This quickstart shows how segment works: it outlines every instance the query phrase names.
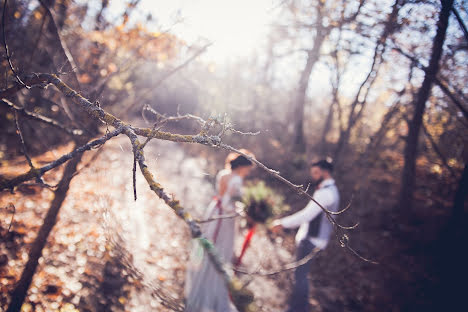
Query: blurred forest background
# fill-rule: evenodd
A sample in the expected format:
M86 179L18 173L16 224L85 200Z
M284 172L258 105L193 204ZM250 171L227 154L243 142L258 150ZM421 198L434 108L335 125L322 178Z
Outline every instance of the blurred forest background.
M159 299L143 307L132 299L143 287L128 263L122 263L108 244L100 217L131 207L132 197L132 146L121 140L76 157L43 177L45 182L59 185L49 188L33 179L16 187L13 195L4 184L36 164L38 168L114 128L95 121L54 88L24 87L34 81L33 73L54 73L88 100L134 126L151 127L164 117L152 114L152 108L164 116L191 114L207 119L216 118L243 132L261 132L257 135L228 134L221 139L229 145L250 149L258 160L295 183L308 185L308 163L326 157L332 158L343 207L350 203L352 207L337 219L344 224L360 223L357 229L349 232L349 244L364 257L377 261L377 265L359 259L335 241L314 259L311 300L316 311L461 311L468 277L466 267L468 170L468 57L467 1L359 0L293 0L265 2L264 15L259 14L254 4L238 2L231 16L220 16L212 25L216 35L186 35L191 21L175 3L170 17L164 1L54 0L26 1L2 1L2 43L0 107L0 180L2 184L0 232L0 311L6 311L12 297L24 297L23 311L165 311ZM157 176L188 208L201 209L213 195L210 188L227 152L195 144L172 144L151 140L149 159L155 162ZM163 230L154 235L159 239L140 249L156 259L152 265L160 267L158 286L181 293L187 253L188 228L168 209L156 213L153 208L151 218ZM284 300L270 305L288 291L292 275L287 271L250 285L256 296L263 298L258 311L277 311L284 308ZM261 179L284 196L292 211L301 210L308 201L258 168L251 178ZM196 134L200 126L191 119L161 124L162 129L175 133ZM210 20L225 3L197 1L192 4ZM144 195L147 188L138 172L139 205L150 205L156 198ZM294 232L288 232L279 247L272 243L292 258ZM136 238L128 234L126 248L136 257ZM247 252L261 254L266 245L258 243ZM53 126L37 118L58 121L62 126ZM256 268L255 255L246 264ZM257 33L256 24L266 31ZM25 153L33 160L29 166ZM252 32L261 36L252 40Z

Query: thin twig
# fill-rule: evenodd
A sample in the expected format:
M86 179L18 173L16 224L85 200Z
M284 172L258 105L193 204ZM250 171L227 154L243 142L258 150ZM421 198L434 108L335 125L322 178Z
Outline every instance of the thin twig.
M214 216L210 218L206 219L195 219L196 222L201 224L203 223L207 223L213 221L222 219L226 219L235 218L240 216L242 215L236 212L231 214L226 214Z
M6 209L8 214L9 211L12 215L11 216L10 222L8 227L7 232L6 234L10 233L11 228L13 223L15 214L16 212L16 208L13 203L9 203L4 209Z
M291 262L284 265L280 268L272 270L266 271L249 271L243 268L233 268L234 271L238 273L244 274L253 275L265 276L274 275L291 270L292 270L300 266L305 264L317 255L320 250L319 248L315 247L311 252L301 259L297 261Z
M356 251L351 247L350 247L348 243L346 243L346 249L347 249L352 252L353 256L354 255L363 261L366 262L376 265L380 264L379 263L379 262L372 260L369 259L364 257Z
M26 182L21 185L30 186L38 186L42 188L46 188L53 191L54 190L58 187L58 183L53 185L47 184L49 183L41 182L42 183L34 182ZM74 174L73 176L75 176Z
M143 106L142 114L145 119L147 118L144 116L144 112L147 112L154 116L158 121L158 125L165 124L163 123L170 122L175 122L183 120L193 120L197 122L202 125L206 124L205 123L205 120L198 116L193 115L191 114L187 114L181 115L177 112L177 116L166 116L158 112L149 105L147 104Z
M16 208L12 203L11 205L10 203L9 208L12 207L13 207L13 209L11 219L9 224L7 233L9 233L11 229L14 219L14 217L16 212Z
M18 113L15 109L14 111L15 123L18 135L19 135L20 140L22 148L23 153L31 169L34 170L35 168L29 155L27 151L24 139L19 122Z
M133 189L134 197L135 202L137 199L136 181L136 151L134 151L133 165L132 174Z
M227 130L237 134L252 136L255 136L260 134L261 133L260 131L252 132L244 132L237 130L233 128L228 128Z

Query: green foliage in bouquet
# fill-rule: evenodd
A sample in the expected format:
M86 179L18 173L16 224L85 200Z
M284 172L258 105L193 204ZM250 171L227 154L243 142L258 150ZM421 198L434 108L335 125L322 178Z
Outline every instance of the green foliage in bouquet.
M282 213L289 210L289 206L284 204L284 197L276 192L271 188L266 185L264 181L260 181L258 182L251 182L246 184L243 197L243 202L246 207L246 214L254 223L264 223L269 219Z

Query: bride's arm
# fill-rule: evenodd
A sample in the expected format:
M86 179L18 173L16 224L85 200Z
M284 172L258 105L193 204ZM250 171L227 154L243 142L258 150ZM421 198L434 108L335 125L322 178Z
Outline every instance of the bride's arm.
M219 181L218 190L218 194L221 196L223 196L227 189L227 183L228 179L227 175L223 175L225 176L220 177Z
M232 201L232 202L241 201L242 201L242 180L238 179L235 177L231 178L236 180L230 180L229 191L229 195Z

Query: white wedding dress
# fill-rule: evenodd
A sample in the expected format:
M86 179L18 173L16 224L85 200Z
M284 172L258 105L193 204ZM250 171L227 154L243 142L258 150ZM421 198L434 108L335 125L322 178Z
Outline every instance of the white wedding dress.
M232 303L230 299L227 287L222 277L217 271L202 248L198 240L193 240L190 258L187 268L187 273L185 287L185 312L236 312L237 310ZM203 236L213 242L220 257L223 263L231 263L233 256L233 251L234 239L236 232L236 218L224 218L211 221L203 224L202 229ZM219 196L210 203L204 215L205 220L221 215L230 215L235 213L235 199L241 195L242 179L239 175L232 174L227 170L223 170L218 173L216 182L218 193L221 178L226 175L231 174L224 194L220 198Z

